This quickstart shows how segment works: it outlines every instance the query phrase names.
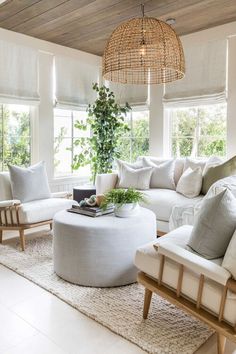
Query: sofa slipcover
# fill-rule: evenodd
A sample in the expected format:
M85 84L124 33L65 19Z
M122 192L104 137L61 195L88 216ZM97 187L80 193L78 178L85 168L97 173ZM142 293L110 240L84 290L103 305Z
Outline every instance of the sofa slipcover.
M184 196L178 193L174 190L166 189L156 189L152 188L152 189L142 191L145 195L147 199L147 203L142 205L151 210L156 214L157 220L169 222L170 217L172 212L173 206L180 205L183 207L192 206L202 200L203 196L199 196L191 199Z

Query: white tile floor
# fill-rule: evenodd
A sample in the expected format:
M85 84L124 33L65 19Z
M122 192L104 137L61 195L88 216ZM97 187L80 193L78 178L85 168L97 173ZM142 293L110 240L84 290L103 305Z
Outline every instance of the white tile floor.
M110 331L96 322L90 319L68 305L53 295L8 269L0 265L0 354L146 354L140 348ZM195 354L213 354L217 353L215 335ZM226 354L232 353L236 353L236 346L227 341Z

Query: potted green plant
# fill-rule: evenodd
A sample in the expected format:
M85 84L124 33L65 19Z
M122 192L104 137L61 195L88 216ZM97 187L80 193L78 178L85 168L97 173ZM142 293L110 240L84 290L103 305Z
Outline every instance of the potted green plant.
M123 107L116 102L114 93L104 85L100 87L95 83L93 87L97 94L97 98L94 103L88 105L88 118L85 124L82 121L76 120L75 127L81 130L85 130L90 129L92 135L88 138L83 137L76 139L74 144L83 148L81 153L74 156L73 165L72 164L73 169L77 169L90 163L92 174L92 180L95 184L96 175L99 173L107 173L112 172L112 167L114 158L119 157L119 150L118 145L119 139L125 132L129 131L129 127L125 122L125 115L132 109L127 102Z
M108 206L109 205L114 204L115 207L114 212L117 217L128 217L137 214L139 210L139 203L142 202L147 202L143 193L132 188L127 188L129 189L114 189L105 194L101 207L105 210Z

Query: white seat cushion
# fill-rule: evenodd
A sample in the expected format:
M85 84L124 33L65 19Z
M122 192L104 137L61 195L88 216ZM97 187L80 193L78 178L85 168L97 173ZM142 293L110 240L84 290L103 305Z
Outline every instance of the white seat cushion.
M190 199L180 194L173 190L165 189L150 189L148 190L144 190L143 192L147 198L147 202L144 206L149 209L155 213L158 220L169 222L170 217L172 212L172 208L177 205L186 206L193 206L204 197L200 195L196 198Z
M59 211L69 208L74 204L78 203L74 201L69 199L59 198L48 198L50 199L45 199L34 201L28 202L21 205L19 209L19 219L21 224L26 224L35 223L52 219L55 214Z
M154 279L158 279L158 275L160 262L160 256L153 246L156 243L162 244L170 241L179 246L185 248L192 231L192 226L185 225L175 230L153 242L151 242L143 246L139 247L136 253L134 262L138 269L139 269ZM222 286L207 278L205 280L202 298L202 305L211 312L215 314L219 313L222 291ZM195 301L197 299L199 279L199 275L185 268L184 273L182 287L182 294L186 297ZM172 289L177 289L178 276L179 268L176 262L166 258L163 275L163 282ZM234 324L236 320L236 296L230 292L228 292L225 308L224 317L227 322ZM220 265L223 259L218 259L213 261Z

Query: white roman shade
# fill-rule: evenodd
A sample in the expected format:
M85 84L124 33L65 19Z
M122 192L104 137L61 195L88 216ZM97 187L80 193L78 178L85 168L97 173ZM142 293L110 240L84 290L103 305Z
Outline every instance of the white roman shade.
M96 92L92 88L92 84L98 81L99 77L99 67L86 62L62 56L55 56L56 93L55 91L57 104L59 106L70 106L74 108L88 105L88 104L93 102L96 98Z
M123 84L106 81L106 86L110 88L110 90L114 92L117 102L121 104L125 104L127 102L131 105L144 105L147 103L148 99L148 85L139 85Z
M22 103L34 104L39 102L38 85L38 51L34 49L16 44L8 41L0 40L0 101L3 103Z
M226 40L216 40L212 41L199 43L184 43L184 48L186 64L186 76L181 80L171 83L165 85L165 91L163 103L167 106L184 105L189 106L197 102L200 104L207 104L221 102L226 99L226 64L227 44Z

